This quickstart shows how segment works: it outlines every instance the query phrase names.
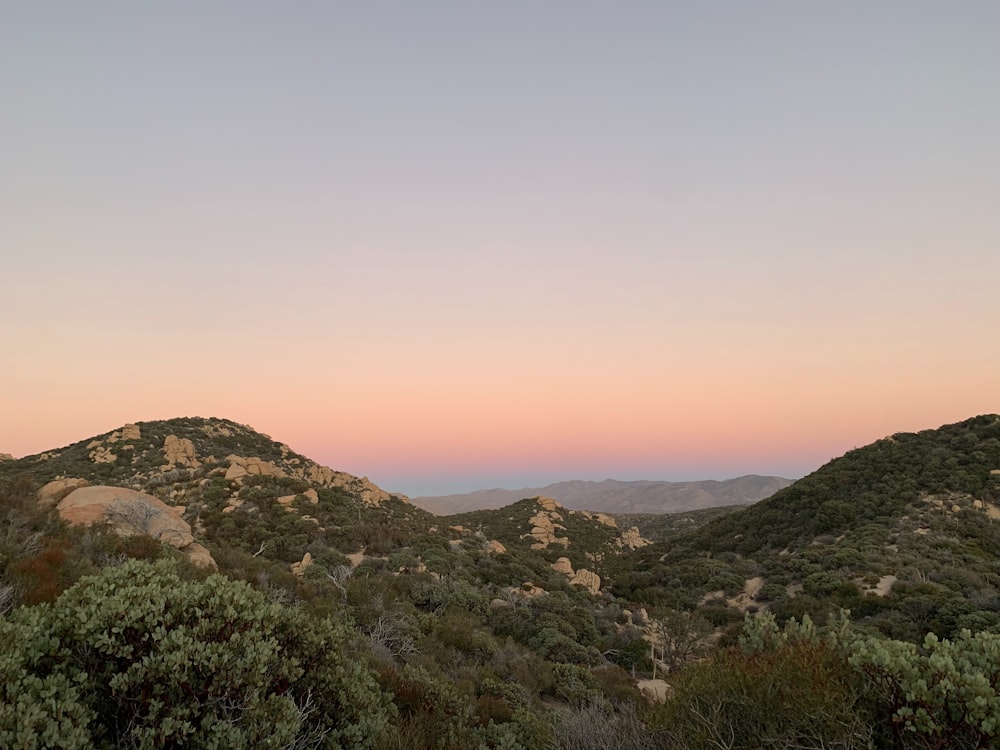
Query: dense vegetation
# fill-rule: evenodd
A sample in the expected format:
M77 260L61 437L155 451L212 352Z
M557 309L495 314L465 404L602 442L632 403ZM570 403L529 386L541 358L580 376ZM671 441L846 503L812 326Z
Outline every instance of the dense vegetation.
M916 435L897 435L850 453L752 508L630 520L658 543L632 552L615 546L617 530L586 515L560 511L560 526L570 545L533 549L530 531L540 504L532 498L501 509L440 519L397 498L369 504L355 484L315 485L303 477L255 475L226 480L224 456L234 452L293 468L308 460L248 428L219 419L141 423L142 438L115 443L116 460L95 463L89 441L0 466L0 642L14 644L0 652L0 747L345 747L402 748L995 747L1000 701L1000 417L986 416ZM71 527L34 499L40 485L60 475L136 487L185 508L185 517L218 563L218 576L194 567L176 550L144 536L121 537L102 527ZM601 574L604 590L594 597L552 567L559 556ZM163 444L168 434L192 440L199 465L163 467ZM655 704L640 696L634 679L656 675L674 687L666 702ZM308 552L313 564L292 573Z

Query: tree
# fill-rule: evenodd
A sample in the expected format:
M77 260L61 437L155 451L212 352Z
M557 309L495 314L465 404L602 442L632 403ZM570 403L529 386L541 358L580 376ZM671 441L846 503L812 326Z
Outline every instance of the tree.
M215 574L203 580L182 580L176 562L132 562L80 580L53 603L18 609L0 625L0 641L14 645L0 653L0 747L33 747L242 748L299 747L368 748L388 719L388 704L369 671L346 651L352 646L348 630L332 620L309 620L298 610L272 605L247 585Z
M691 613L667 609L660 617L653 619L648 626L650 641L650 656L653 667L653 678L656 679L656 667L658 662L664 666L667 671L674 671L701 655L707 647L712 631L711 625L703 619Z

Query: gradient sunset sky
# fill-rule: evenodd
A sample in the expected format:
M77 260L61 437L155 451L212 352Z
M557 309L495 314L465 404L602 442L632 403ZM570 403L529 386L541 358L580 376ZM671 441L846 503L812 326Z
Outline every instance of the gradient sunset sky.
M666 2L509 1L499 2L38 2L14 0L0 8L0 452L29 455L134 422L181 416L221 416L251 425L319 461L409 495L537 485L565 479L705 479L756 473L800 477L843 452L894 432L930 428L1000 408L1000 2L978 2Z

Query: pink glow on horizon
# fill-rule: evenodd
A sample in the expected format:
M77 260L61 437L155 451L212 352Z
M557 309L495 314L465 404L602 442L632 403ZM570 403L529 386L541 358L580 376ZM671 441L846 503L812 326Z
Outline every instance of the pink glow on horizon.
M393 13L358 4L207 6L183 1L123 14L100 4L65 5L57 14L29 2L9 11L0 30L0 53L9 75L0 143L0 452L23 455L55 448L135 421L214 415L250 424L316 460L411 494L452 478L525 484L521 477L716 478L742 473L804 474L843 452L895 432L925 429L999 410L1000 151L997 147L1000 6L983 2L957 12L945 4L767 4L729 7L725 18L700 4L649 3L631 10L558 2L489 10L472 3L448 12L391 2Z

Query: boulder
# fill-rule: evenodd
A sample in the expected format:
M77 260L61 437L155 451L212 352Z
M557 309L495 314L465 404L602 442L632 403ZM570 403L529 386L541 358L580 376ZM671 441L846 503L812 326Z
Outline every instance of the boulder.
M189 524L182 519L176 508L167 505L154 496L126 488L107 486L90 486L74 489L57 504L59 516L72 525L91 525L101 523L108 523L116 533L122 536L147 535L170 545L187 554L194 563L214 568L215 564L207 550L203 547L194 543Z
M79 478L64 478L51 481L40 488L37 493L37 499L40 506L44 508L53 507L74 490L89 485L87 480Z
M497 540L490 540L485 547L485 551L490 554L507 554L507 549L503 544Z
M637 686L641 694L652 703L665 703L670 694L671 688L665 681L657 679L644 679L637 681Z
M240 479L248 474L247 470L240 464L232 463L225 474L225 479L231 481Z
M305 570L312 565L313 561L311 553L306 552L300 562L291 564L290 569L293 575L300 577L304 574Z
M574 573L571 562L567 557L560 557L550 567L557 572L568 576L572 578Z
M134 424L125 424L121 430L121 440L137 440L141 439L141 432L139 427Z
M591 593L595 595L599 593L601 583L601 579L599 575L584 568L577 571L570 581L570 585L576 585L581 586Z
M546 590L530 582L524 582L519 589L514 589L517 591L524 597L528 598L532 598L544 595L548 593Z
M217 566L209 550L202 545L196 542L192 542L182 550L187 556L190 562L199 567L206 568L215 569Z

